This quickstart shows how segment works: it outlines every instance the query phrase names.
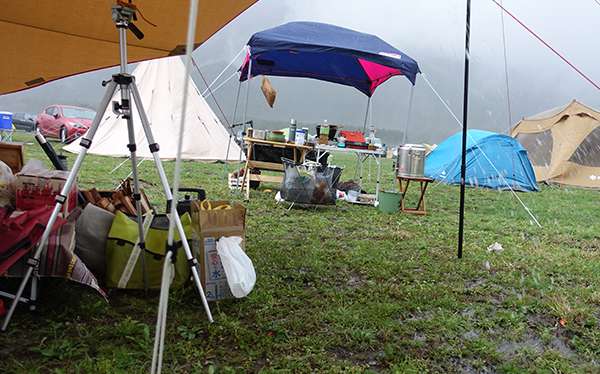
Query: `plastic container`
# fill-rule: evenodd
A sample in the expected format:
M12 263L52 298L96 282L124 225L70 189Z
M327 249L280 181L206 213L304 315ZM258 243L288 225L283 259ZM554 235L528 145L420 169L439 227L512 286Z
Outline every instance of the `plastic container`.
M296 120L292 118L290 121L290 124L288 134L288 141L293 143L295 141L297 126Z
M266 130L258 129L254 129L253 132L253 138L262 140L266 140L267 132Z
M379 203L378 208L381 212L386 213L395 213L399 211L400 204L401 198L401 194L397 192L391 192L381 191L379 194Z
M360 193L359 191L351 190L350 189L347 193L347 197L348 201L353 202L357 202L359 197Z
M12 123L13 113L9 112L0 112L0 130L12 130Z
M306 142L307 136L307 132L304 130L306 129L298 129L296 130L295 139L295 143L299 145L304 145Z
M325 124L328 128L327 132L323 131L321 131L321 129L323 125L317 125L316 128L317 137L320 137L320 135L327 135L329 141L333 141L335 139L337 132L338 126L336 125L329 125Z

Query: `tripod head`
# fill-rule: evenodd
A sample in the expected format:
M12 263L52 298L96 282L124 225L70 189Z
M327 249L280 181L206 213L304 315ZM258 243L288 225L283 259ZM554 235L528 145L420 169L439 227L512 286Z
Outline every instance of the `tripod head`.
M137 21L136 8L131 2L127 3L123 1L117 1L117 4L112 6L112 19L118 29L128 29L140 40L144 38L144 34L132 21Z

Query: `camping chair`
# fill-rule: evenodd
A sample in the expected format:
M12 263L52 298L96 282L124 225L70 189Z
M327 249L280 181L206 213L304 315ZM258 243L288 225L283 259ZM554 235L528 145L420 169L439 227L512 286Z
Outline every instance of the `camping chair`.
M4 240L0 244L0 274L4 276L20 278L26 273L30 264L35 265L35 271L31 279L31 284L21 283L22 288L30 286L30 296L21 296L17 302L29 304L30 310L34 310L38 292L39 277L56 277L65 278L88 286L94 289L105 298L106 294L100 288L94 275L74 252L75 246L75 223L81 212L79 209L73 210L66 219L58 218L54 224L47 243L44 247L40 259L35 261L32 257L26 260L26 256L30 255L39 242L53 208L49 207L42 207L34 210L19 212L21 214L10 216L5 209L0 216L0 236ZM5 331L12 316L9 310L0 328ZM0 296L6 297L14 301L15 295L2 289Z
M8 142L12 142L12 138L15 130L13 124L5 124L2 122L0 122L0 141Z
M3 239L0 245L0 275L4 276L9 273L9 270L18 264L20 260L32 250L41 238L47 220L52 211L52 207L45 207L37 209L22 212L22 214L13 217L6 209L0 207L0 234ZM21 297L19 301L30 304L30 309L34 311L38 285L37 276L32 277L30 293L29 297ZM61 219L56 221L53 230L54 232L67 222ZM0 289L0 296L14 299L15 295ZM4 330L8 321L5 320L1 330Z

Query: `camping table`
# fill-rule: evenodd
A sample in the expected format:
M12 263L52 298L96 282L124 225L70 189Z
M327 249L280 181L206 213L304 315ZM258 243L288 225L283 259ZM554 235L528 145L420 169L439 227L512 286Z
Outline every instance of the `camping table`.
M312 146L304 145L298 145L294 143L268 141L249 137L244 137L244 140L247 145L246 163L244 167L244 177L242 180L241 190L246 189L246 200L249 200L250 192L250 181L268 182L275 183L280 183L284 180L282 176L272 176L253 174L249 170L256 169L261 170L283 172L284 170L283 162L266 162L253 160L253 147L255 144L271 146L277 148L289 148L293 150L293 160L297 163L305 162L304 161L306 154L314 149Z
M377 165L376 188L374 204L376 207L378 204L379 192L380 188L381 166L381 158L386 156L386 153L380 149L374 150L350 148L343 148L322 144L318 144L314 147L317 151L317 161L319 162L321 157L325 154L331 152L352 153L356 155L358 163L359 186L362 188L363 168L363 164L370 156L374 159Z
M425 201L425 195L428 184L434 180L426 177L417 177L397 176L398 181L400 186L400 191L402 195L400 207L401 211L404 212L413 214L424 215L426 214ZM406 193L409 187L411 181L419 182L420 186L420 193L418 202L416 208L407 208L405 205L405 201Z

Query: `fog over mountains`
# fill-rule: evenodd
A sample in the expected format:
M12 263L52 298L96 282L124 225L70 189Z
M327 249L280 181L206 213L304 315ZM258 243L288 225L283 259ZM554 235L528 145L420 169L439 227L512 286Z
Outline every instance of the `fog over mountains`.
M465 1L451 0L401 1L395 0L362 1L358 0L261 0L198 49L193 55L207 81L212 81L243 47L252 33L290 21L301 20L325 22L377 35L417 60L422 71L458 117L462 118L462 96L465 28ZM600 93L508 16L504 16L507 53L511 114L509 119L500 9L490 0L479 0L472 3L471 71L469 127L504 132L521 118L564 104L575 98L593 107L600 107ZM354 88L307 79L271 77L271 82L279 93L273 110L267 106L260 90L260 79L251 80L247 118L270 127L285 126L291 116L303 123L314 123L327 119L329 123L341 123L348 127L363 127L367 97ZM600 22L600 6L592 0L561 1L557 0L504 0L504 6L512 12L593 79L600 82L600 66L597 62L600 44L596 29ZM114 68L56 81L31 90L0 97L0 110L37 112L46 105L58 103L95 107L103 92L100 82L113 73ZM460 128L422 78L418 77L414 92L411 120L408 127L408 141L437 143ZM372 99L372 121L377 128L389 130L380 132L385 142L391 144L400 142L407 118L410 84L404 77L394 77L378 88ZM218 91L215 96L228 119L232 115L238 83L234 77ZM201 92L206 88L197 72L193 77ZM240 58L222 77L229 77L241 63ZM207 98L215 113L221 115L212 98ZM245 83L240 97L245 98ZM245 107L242 99L238 113Z

